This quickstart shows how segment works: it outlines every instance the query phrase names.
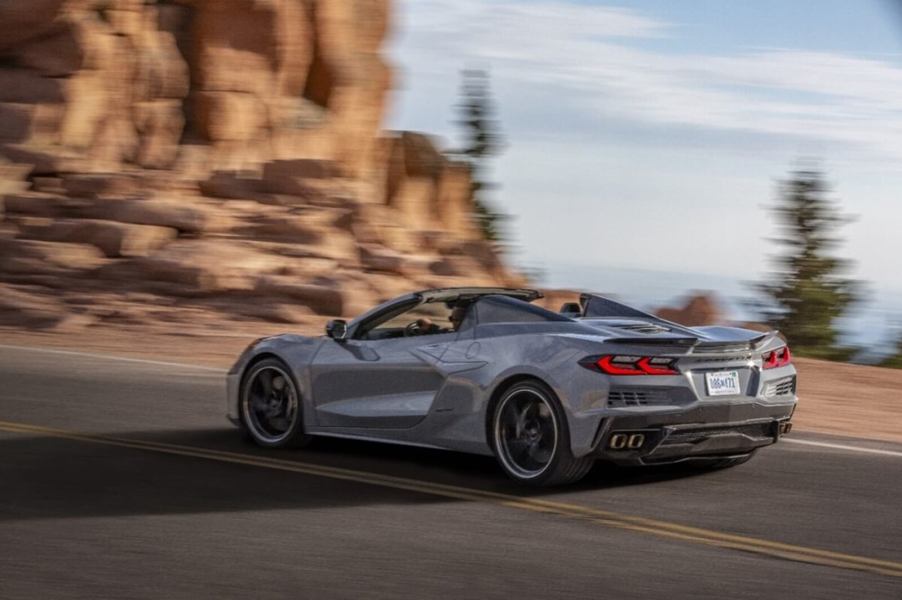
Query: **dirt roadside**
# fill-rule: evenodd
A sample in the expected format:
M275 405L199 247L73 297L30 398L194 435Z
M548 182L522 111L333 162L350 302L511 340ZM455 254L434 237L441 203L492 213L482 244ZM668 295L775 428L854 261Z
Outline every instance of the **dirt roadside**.
M798 358L800 404L793 419L797 430L902 443L902 370L896 370ZM218 330L182 328L176 333L163 325L115 328L93 328L70 332L45 332L0 328L0 344L63 349L227 368L247 345L258 337L289 331L305 334L316 334L323 324L319 321L292 327L238 321Z

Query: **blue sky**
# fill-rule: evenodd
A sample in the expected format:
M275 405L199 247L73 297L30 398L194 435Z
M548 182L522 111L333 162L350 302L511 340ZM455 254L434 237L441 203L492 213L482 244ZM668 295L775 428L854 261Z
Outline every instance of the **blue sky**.
M453 147L457 133L453 123L461 68L488 68L499 116L509 146L495 162L494 177L501 185L494 199L501 209L515 217L511 227L519 264L568 273L566 280L551 279L555 285L596 286L580 279L580 267L627 267L752 279L767 272L774 226L766 207L774 201L778 182L799 160L814 159L825 169L844 210L858 218L844 230L843 255L856 261L854 275L869 282L873 294L901 291L902 221L902 13L888 0L625 1L555 0L401 0L396 3L395 31L388 49L399 79L388 127L435 132Z

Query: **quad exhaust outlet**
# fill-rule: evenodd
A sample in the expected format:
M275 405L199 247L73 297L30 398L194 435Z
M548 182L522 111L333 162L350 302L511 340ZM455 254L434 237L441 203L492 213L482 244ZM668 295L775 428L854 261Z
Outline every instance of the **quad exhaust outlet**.
M617 450L622 450L627 449L634 450L639 449L645 444L645 435L641 433L615 433L611 437L608 445L610 449Z

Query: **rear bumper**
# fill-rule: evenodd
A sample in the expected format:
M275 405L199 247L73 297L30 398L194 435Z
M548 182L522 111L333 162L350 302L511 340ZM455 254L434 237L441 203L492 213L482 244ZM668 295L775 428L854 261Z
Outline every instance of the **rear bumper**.
M776 442L787 428L795 406L793 402L785 404L736 404L702 405L679 413L621 415L608 417L601 426L596 453L598 458L622 464L643 465L674 463L689 460L743 455ZM619 446L617 442L627 439L640 440L642 444ZM626 437L615 438L619 434Z

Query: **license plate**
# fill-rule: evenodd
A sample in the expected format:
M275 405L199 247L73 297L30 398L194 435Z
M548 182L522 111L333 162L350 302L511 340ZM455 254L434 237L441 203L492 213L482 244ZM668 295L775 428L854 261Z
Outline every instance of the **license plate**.
M723 371L717 372L705 373L708 396L716 396L737 395L741 395L739 371Z

